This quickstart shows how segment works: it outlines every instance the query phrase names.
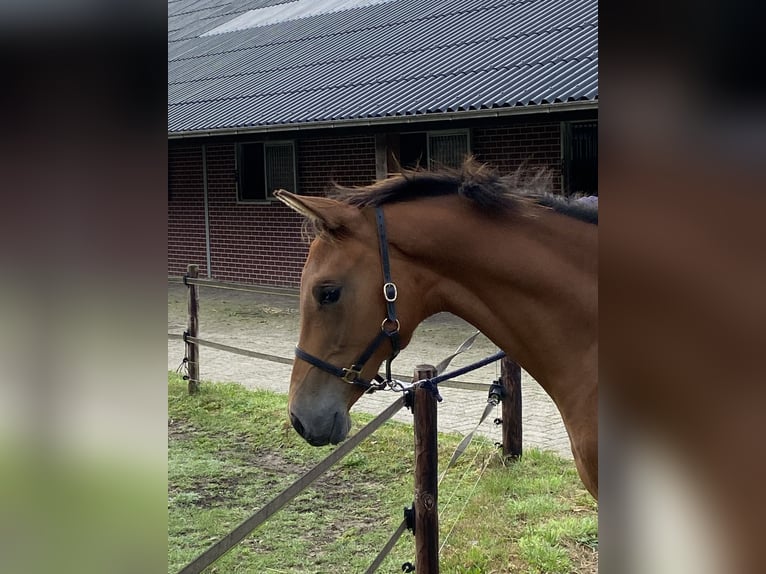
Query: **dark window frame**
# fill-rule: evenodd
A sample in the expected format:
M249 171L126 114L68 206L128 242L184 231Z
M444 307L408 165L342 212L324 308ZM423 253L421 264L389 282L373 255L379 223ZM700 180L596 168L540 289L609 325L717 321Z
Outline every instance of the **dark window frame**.
M298 193L297 184L297 169L296 146L294 140L269 140L267 141L252 141L237 143L235 158L236 188L236 202L242 204L265 203L272 203L277 200L273 195L273 190L267 189L270 176L268 169L267 154L269 148L290 146L292 184L288 190L294 193ZM243 163L244 146L262 146L258 167L262 174L262 180L259 184L259 193L245 198L245 182L247 178L246 170Z
M598 119L589 119L587 120L574 120L561 122L561 158L562 192L567 195L579 194L598 195ZM573 132L578 126L589 127L594 130L590 141L584 145L592 147L590 158L579 158L583 164L593 162L593 165L587 168L593 173L578 176L574 176L574 150L572 146L573 140ZM579 190L573 188L577 183L586 182L589 178L591 182L587 187Z
M442 130L427 131L427 146L428 148L427 153L428 157L427 160L429 169L432 169L442 167L442 164L434 165L434 161L432 157L432 138L440 136L465 136L466 148L466 153L464 157L471 154L471 134L470 129L466 128L462 129ZM451 166L455 168L460 166Z
M425 138L425 148L422 150L425 156L419 164L421 168L431 169L435 167L434 162L432 150L432 140L434 137L455 135L464 136L466 145L466 154L470 156L471 150L471 132L470 128L463 128L461 129L431 130L413 130L400 132L399 137L411 135L418 135ZM413 167L408 160L402 165ZM401 143L399 149L400 154L399 161L402 161L401 152Z

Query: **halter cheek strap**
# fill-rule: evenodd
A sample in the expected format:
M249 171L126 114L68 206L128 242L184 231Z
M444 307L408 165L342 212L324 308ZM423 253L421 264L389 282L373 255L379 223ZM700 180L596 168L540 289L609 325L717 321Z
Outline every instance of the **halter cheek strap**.
M391 279L388 243L384 218L382 209L378 207L376 211L376 219L384 283L383 288L383 295L386 302L386 317L382 322L378 334L351 366L347 368L337 367L297 347L295 351L295 357L339 378L345 382L363 387L368 390L374 389L391 380L391 363L396 357L400 351L400 340L399 336L400 324L396 316L395 302L398 296L397 288ZM386 378L385 382L378 374L374 379L380 384L375 386L371 381L366 381L361 378L361 373L366 363L378 348L386 339L390 340L392 350L390 355L386 360Z
M399 336L400 324L396 316L395 302L398 296L397 286L392 281L391 276L386 227L382 209L378 207L376 211L376 217L383 276L384 280L383 293L387 309L387 316L381 325L381 333L385 334L391 341L392 353L386 361L386 380L391 381L391 364L400 351L400 341Z

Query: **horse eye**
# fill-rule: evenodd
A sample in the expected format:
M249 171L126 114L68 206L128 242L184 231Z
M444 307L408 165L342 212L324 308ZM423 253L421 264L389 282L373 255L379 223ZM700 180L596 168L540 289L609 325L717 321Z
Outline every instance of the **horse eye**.
M335 303L339 300L341 292L341 287L337 286L320 286L315 292L315 296L320 305L327 305Z

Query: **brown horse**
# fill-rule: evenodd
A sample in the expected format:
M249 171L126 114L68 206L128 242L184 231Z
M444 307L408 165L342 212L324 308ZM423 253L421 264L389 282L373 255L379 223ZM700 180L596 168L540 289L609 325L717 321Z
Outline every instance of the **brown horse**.
M358 400L384 360L406 346L419 323L435 313L448 311L471 323L527 370L555 401L567 429L579 474L586 488L597 498L597 209L591 205L554 196L534 187L538 180L523 181L520 175L503 176L469 159L459 171L407 172L364 188L337 188L336 198L298 196L281 190L275 195L309 220L315 234L302 275L300 296L301 330L289 391L289 413L294 427L311 445L341 442L350 430L349 408ZM381 259L388 261L389 269L382 272Z

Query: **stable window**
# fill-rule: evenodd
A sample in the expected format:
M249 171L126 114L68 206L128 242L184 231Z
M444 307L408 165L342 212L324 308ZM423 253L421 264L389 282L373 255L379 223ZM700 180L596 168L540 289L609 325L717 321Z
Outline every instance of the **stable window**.
M562 168L565 194L598 195L598 122L594 121L563 122L562 127Z
M461 166L465 159L469 151L468 131L443 132L432 132L428 134L428 142L429 168L448 167L456 168Z
M273 142L245 143L238 145L237 164L237 192L239 201L264 201L273 198L273 192L277 189L285 189L292 192L296 192L296 178L294 144L290 141Z
M469 130L458 130L456 131L443 131L402 133L399 138L399 146L398 155L401 165L406 168L425 167L432 169L442 167L458 167L462 164L469 152Z

